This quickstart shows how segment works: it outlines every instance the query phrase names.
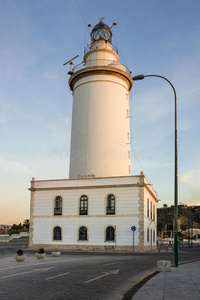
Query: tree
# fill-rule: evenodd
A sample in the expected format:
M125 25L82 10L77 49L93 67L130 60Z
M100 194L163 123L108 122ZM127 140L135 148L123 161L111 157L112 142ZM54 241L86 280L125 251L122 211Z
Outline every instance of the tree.
M29 231L29 228L30 224L29 219L25 219L23 223L23 228L26 230L24 231Z

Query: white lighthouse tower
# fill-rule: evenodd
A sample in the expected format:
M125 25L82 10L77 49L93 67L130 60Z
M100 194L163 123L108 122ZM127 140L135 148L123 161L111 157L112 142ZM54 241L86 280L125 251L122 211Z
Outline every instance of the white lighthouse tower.
M129 70L119 62L117 51L112 45L112 27L107 26L102 20L92 29L91 36L91 45L86 48L82 66L78 64L69 80L69 84L73 94L73 110L72 117L71 146L70 167L69 178L72 179L86 177L102 177L125 176L131 175L130 148L129 106L129 92L133 84L133 81Z
M131 175L130 148L129 105L129 92L132 87L133 81L129 70L119 62L117 51L112 44L112 27L107 26L102 20L91 30L91 45L86 48L82 64L76 66L70 70L69 86L73 94L73 104L71 142L70 168L69 179L37 180L33 177L31 181L30 228L29 246L33 249L43 248L47 249L78 250L144 251L156 248L157 195L142 171L140 175ZM69 62L72 68L72 61Z

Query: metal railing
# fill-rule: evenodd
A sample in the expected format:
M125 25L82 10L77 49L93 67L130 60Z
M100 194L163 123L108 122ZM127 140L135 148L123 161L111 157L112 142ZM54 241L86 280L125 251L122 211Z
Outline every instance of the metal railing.
M90 52L91 48L95 45L93 44L89 44L91 45L86 45L88 46L84 47L84 54L86 54L89 50ZM112 47L113 51L115 51L118 55L118 48L114 45L112 43Z
M106 207L106 214L115 214L115 208L110 207Z
M88 59L87 64L83 62L73 67L72 71L75 72L76 72L87 67L98 66L108 66L108 67L113 64L115 68L121 69L128 73L130 76L132 72L124 65L115 61L116 60L100 59L92 59L94 60L89 60Z
M62 215L62 208L54 208L54 215Z
M82 215L87 215L88 214L88 210L86 209L80 208L79 210L79 214Z

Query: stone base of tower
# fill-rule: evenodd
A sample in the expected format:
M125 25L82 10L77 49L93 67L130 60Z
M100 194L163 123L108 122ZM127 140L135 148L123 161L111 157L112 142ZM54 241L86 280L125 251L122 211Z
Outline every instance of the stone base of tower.
M41 247L47 250L57 249L66 250L99 251L133 251L141 252L156 249L157 243L157 234L156 230L157 216L157 195L146 179L142 172L141 175L135 176L100 178L77 179L73 180L66 179L62 180L37 180L33 179L31 182L30 240L29 245L30 249L37 249Z
M69 245L56 245L56 249L58 250L69 251L105 251L107 252L112 251L129 252L133 252L133 246L89 246ZM48 251L52 250L51 251L55 249L52 244L36 244L32 245L29 245L29 249L34 250L38 250L39 248L43 248ZM154 245L152 247L148 246L143 247L135 246L134 247L134 252L145 252L151 250L156 250L158 246Z

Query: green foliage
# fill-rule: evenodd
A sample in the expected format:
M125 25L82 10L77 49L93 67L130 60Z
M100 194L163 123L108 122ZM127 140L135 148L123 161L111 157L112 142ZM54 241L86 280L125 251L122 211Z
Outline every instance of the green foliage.
M20 222L17 226L17 224L13 224L11 228L9 233L10 235L15 234L19 234L20 232L24 232L25 230L25 232L29 231L29 219L26 219L25 221L24 219L23 226Z
M192 227L193 223L196 227L197 225L200 229L200 206L191 206L179 205L178 208L178 215L179 221L181 217L184 221L184 222L181 226L181 230L184 230L188 228L188 217L189 219L189 226ZM165 227L167 223L167 231L173 230L174 212L174 206L172 205L171 207L167 207L167 205L163 205L163 207L158 209L157 212L157 228L158 232L165 231Z
M17 255L22 256L23 254L23 250L22 249L18 249L17 254Z
M38 251L39 254L44 254L45 252L44 248L39 248Z

